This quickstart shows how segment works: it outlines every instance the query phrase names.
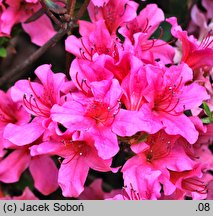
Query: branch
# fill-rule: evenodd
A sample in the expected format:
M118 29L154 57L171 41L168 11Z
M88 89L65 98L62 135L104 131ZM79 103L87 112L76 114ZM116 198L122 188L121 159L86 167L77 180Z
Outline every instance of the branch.
M74 13L76 2L76 0L71 0L70 3L70 7L68 9L68 13L70 16L72 20L74 17Z
M82 6L78 12L76 18L76 20L80 19L84 14L87 9L88 6L90 2L90 0L85 0Z
M60 29L58 33L57 33L48 41L41 47L36 51L28 58L22 63L18 65L13 69L12 69L9 71L2 77L0 77L0 87L2 88L4 85L9 84L8 81L9 79L12 82L16 80L20 77L25 74L26 70L45 53L48 49L56 44L69 30L70 29ZM73 26L74 28L74 24L73 22Z
M60 27L61 28L63 28L63 24L59 21L49 9L44 1L45 0L40 0L40 5L41 3L42 7L47 15L48 16L56 23L56 25Z

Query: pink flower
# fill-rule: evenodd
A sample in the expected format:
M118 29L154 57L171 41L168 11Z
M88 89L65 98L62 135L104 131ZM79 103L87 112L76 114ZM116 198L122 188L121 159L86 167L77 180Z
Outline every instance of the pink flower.
M22 125L27 124L30 120L30 115L25 111L20 103L16 103L12 101L11 96L11 89L6 92L5 94L3 91L0 91L0 96L1 100L0 105L0 156L1 158L4 154L3 148L9 145L7 140L5 138L4 140L3 134L6 127L11 123L18 126L18 125Z
M173 66L169 68L152 66L146 66L146 78L148 85L144 90L142 99L139 93L135 99L136 100L141 101L141 99L148 101L141 106L140 110L152 119L159 123L159 120L165 129L166 133L173 135L181 135L191 144L195 143L198 137L198 133L190 119L184 114L184 111L192 109L201 105L203 100L209 99L209 97L205 89L197 84L196 83L186 84L192 80L192 72L190 68L185 64L181 64L177 66ZM134 82L134 78L133 80L129 82ZM199 90L199 96L197 93ZM132 86L132 84L128 86Z
M138 6L134 1L124 0L118 0L116 1L112 0L108 0L102 7L98 7L91 2L88 7L89 14L92 21L93 22L99 21L100 20L104 20L108 30L109 30L110 34L116 34L116 31L118 27L122 25L122 24L135 18L137 14L136 15L136 11Z
M79 21L80 30L79 31L82 36L80 39L72 35L67 38L65 42L65 46L67 51L73 54L77 57L86 60L90 61L94 61L97 57L104 54L104 55L108 55L112 57L115 61L119 61L119 52L121 52L121 46L119 43L119 39L112 36L110 34L103 20L98 21L94 23L90 23L85 21Z
M110 168L112 160L110 159L104 160L98 156L97 150L94 147L94 143L93 138L85 134L80 134L76 133L72 135L68 132L61 137L52 138L52 141L44 142L38 145L31 146L31 154L34 155L50 154L51 155L58 155L64 158L63 162L62 162L59 170L59 174L58 181L61 188L63 192L63 196L68 197L78 197L80 193L84 190L84 184L90 168L103 172L112 171L117 171L117 169Z
M155 60L161 61L166 64L173 63L174 53L174 48L160 38L163 36L163 31L164 30L160 29L159 37L156 39L150 39L152 34L156 31L159 25L164 19L164 15L162 10L158 8L156 4L149 4L144 8L136 18L126 23L119 29L119 33L125 37L124 48L140 59L145 63L155 64Z
M23 192L22 195L18 196L14 196L12 197L8 195L5 196L5 194L4 196L0 190L0 200L38 200L38 199L31 191L28 187L26 187Z
M40 9L39 1L38 0L32 1L26 1L22 2L21 0L6 0L6 2L5 2L7 6L5 10L3 12L0 20L1 22L1 29L0 29L3 34L10 35L13 26L18 23L21 23L25 31L30 35L32 42L39 46L41 46L51 38L55 33L55 31L51 22L49 18L45 15L42 16L38 19L37 20L27 24L25 23L24 22L37 11ZM38 28L41 30L39 35L38 33L34 30ZM0 3L3 4L5 3Z
M139 14L136 18L124 24L123 25L119 30L119 34L120 33L127 38L134 44L134 40L136 36L136 34L140 33L144 34L144 37L148 40L151 36L156 30L162 21L164 21L164 14L162 10L155 4L148 4Z
M179 192L179 199L184 199L185 196L187 196L191 197L196 200L205 199L207 196L207 181L205 180L205 176L201 170L201 168L198 163L193 168L193 169L189 171L179 172L175 172L171 171L170 173L171 177L171 180L176 187ZM210 177L211 181L213 179L212 176Z
M172 29L171 31L173 36L177 38L182 44L182 55L181 62L187 63L193 70L201 68L207 66L213 66L213 62L211 58L208 57L212 55L213 55L213 50L212 45L211 45L213 40L209 38L210 36L211 35L207 35L201 42L199 42L192 36L188 36L186 31L183 31L179 25L178 26L177 21L175 17L171 17L173 18L168 18L167 21L168 22L172 25Z
M73 60L73 61L70 68L70 75L75 86L81 91L87 94L90 93L90 84L91 82L107 80L111 80L113 77L113 73L105 68L103 65L105 61L104 58L104 56L93 62L87 61L81 59L77 59Z
M27 124L23 125L17 125L10 123L5 129L4 133L4 137L12 142L17 145L23 145L30 144L37 139L48 129L49 134L52 130L55 134L55 128L57 125L51 120L50 115L50 110L54 104L60 104L62 99L61 98L62 91L63 89L63 85L66 85L65 79L65 75L61 73L55 74L51 71L51 65L43 65L38 68L35 72L40 81L41 82L32 82L29 80L21 80L17 82L11 90L12 97L14 101L21 102L26 110L29 114L33 115L32 121ZM22 137L25 136L25 139Z
M157 170L156 181L162 184L163 186L164 193L168 195L172 194L174 192L175 188L174 184L170 180L170 170L177 171L181 171L190 170L194 167L195 162L189 158L185 152L184 148L177 142L177 136L167 135L163 130L153 135L149 135L147 141L137 144L131 146L132 150L138 154L129 159L125 164L122 170L124 179L125 185L129 185L132 184L134 189L138 187L137 191L139 192L141 186L137 186L138 182L142 185L143 184L139 181L144 178L150 178L150 183L152 179L149 174ZM159 198L160 187L157 187L158 189L152 192L152 197ZM147 185L147 188L141 189L144 191L149 191L149 185Z

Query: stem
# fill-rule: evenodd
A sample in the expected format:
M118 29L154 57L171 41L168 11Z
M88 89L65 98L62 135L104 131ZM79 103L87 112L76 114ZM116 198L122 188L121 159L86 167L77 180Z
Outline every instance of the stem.
M3 87L3 85L9 84L8 81L9 79L11 83L12 82L16 80L20 77L25 74L26 70L48 50L49 48L53 46L67 33L69 29L60 29L58 33L57 33L48 41L41 47L36 51L28 58L22 63L18 65L13 69L7 72L4 76L0 78L0 87ZM74 26L74 23L73 24Z
M68 11L69 16L70 14L71 19L74 18L74 13L76 2L76 0L71 0L70 3L70 5Z
M90 2L90 0L85 0L83 4L77 14L76 19L77 20L81 18L84 14L87 9L88 6Z
M63 25L54 15L49 9L44 1L45 0L40 0L40 5L41 3L42 7L47 15L56 23L56 25L60 27L60 28L64 28Z

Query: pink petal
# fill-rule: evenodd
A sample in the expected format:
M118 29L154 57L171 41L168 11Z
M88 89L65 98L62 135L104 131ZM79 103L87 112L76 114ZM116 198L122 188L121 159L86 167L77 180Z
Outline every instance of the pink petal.
M142 131L150 133L154 133L158 131L162 128L162 124L158 121L155 120L150 111L146 110L146 112L139 111L130 111L121 109L117 115L113 124L112 127L113 132L120 136L131 136L140 131ZM145 111L145 108L143 108L144 110Z
M191 53L190 54L188 58L185 62L193 69L195 70L196 69L206 66L213 66L213 62L212 58L210 58L208 57L213 55L213 49L211 48L204 48L206 49L196 50Z
M90 149L86 156L86 160L89 167L95 170L103 172L111 171L111 170L110 166L112 161L111 159L105 160L104 160L100 157L98 156L98 152L91 148Z
M104 191L102 189L102 184L103 180L101 179L95 179L87 188L86 186L84 190L79 197L80 200L103 200L104 198Z
M20 80L15 83L15 84L11 89L11 96L14 102L23 102L23 98L25 94L28 95L32 95L33 93L28 80ZM36 92L37 95L42 95L44 92L43 86L39 83L31 82L32 87Z
M43 154L54 155L59 155L65 157L71 156L72 152L69 149L69 147L67 147L63 144L60 142L50 141L46 141L48 142L44 142L38 145L34 145L31 147L30 148L30 153L32 156L45 155Z
M200 106L204 100L206 100L210 98L208 94L207 93L205 88L195 83L192 83L192 84L185 86L182 89L182 93L179 97L180 99L178 104L175 110L178 111L189 110ZM196 93L200 92L199 93L199 94Z
M52 65L50 64L46 64L39 66L35 71L35 73L42 83L44 87L48 89L48 88L53 89L59 91L59 89L63 82L65 82L65 75L62 73L53 73L53 71L51 69Z
M39 120L35 119L30 123L23 125L8 124L5 128L3 137L11 142L19 146L30 144L37 139L44 133L45 129L41 126L41 122Z
M112 107L116 105L114 104L118 104L118 100L120 99L122 92L122 90L117 79L113 79L112 81L104 80L100 82L95 82L91 83L92 90L94 97L99 99L100 98L102 99L103 97L103 101L107 104L112 106Z
M40 157L33 157L29 167L30 172L34 180L34 184L35 188L43 194L46 195L48 195L53 192L58 188L58 181L57 183L58 175L58 170L53 160L50 158L46 156L42 156Z
M76 158L68 158L63 161L59 170L59 176L58 181L62 191L64 197L78 197L80 194L84 189L84 184L86 180L89 169L89 167L85 164L85 160L84 157L78 156L74 157Z
M166 114L162 116L161 121L162 121L165 128L166 133L170 134L171 135L180 135L186 139L190 144L194 144L197 141L198 137L198 133L194 125L188 117L184 115L174 116L167 114Z
M40 46L44 45L47 41L55 35L55 33L56 33L50 20L45 14L38 19L37 20L26 24L27 23L22 23L22 26L25 31L30 35L31 39L32 42L37 45ZM39 34L38 31L38 26L39 28Z
M0 161L0 181L7 183L11 183L16 182L18 181L22 173L25 171L28 166L30 162L30 158L31 158L28 151L26 150L15 150L4 159Z
M3 32L5 34L10 35L13 25L17 23L18 22L19 22L20 17L20 13L18 12L16 8L10 7L8 7L3 13L1 16L1 32Z
M84 117L85 109L81 104L75 101L71 101L63 104L63 106L54 105L52 109L51 110L51 116L53 120L54 121L62 123L65 127L75 130L79 130L86 129L92 125L90 124L94 121L91 121L91 119Z
M90 83L95 81L110 80L113 78L113 74L103 66L105 60L104 56L100 56L97 60L97 61L92 62L83 60L81 59L76 59L72 62L70 70L70 75L72 78L72 80L78 89L82 90L79 85L79 82L80 84L82 80L86 80L86 84L82 87L86 92L88 89L87 85L88 86L90 86Z
M80 49L82 48L82 44L80 39L73 35L69 36L65 41L65 47L66 51L67 51L71 53L77 57L78 57L82 58L81 57Z
M95 140L95 144L94 144L98 152L98 155L103 159L108 159L112 158L115 154L117 154L119 150L117 136L112 132L110 128L104 127L97 127L95 128L90 128L88 132L88 133L92 135L94 140Z
M126 0L116 0L118 1L109 0L107 4L102 7L97 8L92 2L89 4L88 9L89 14L90 18L93 22L100 20L105 20L106 25L108 28L109 32L114 34L115 33L117 28L122 24L133 19L137 16L136 11L138 6L135 2ZM109 9L111 13L111 16L106 16L106 12L104 11L108 11Z

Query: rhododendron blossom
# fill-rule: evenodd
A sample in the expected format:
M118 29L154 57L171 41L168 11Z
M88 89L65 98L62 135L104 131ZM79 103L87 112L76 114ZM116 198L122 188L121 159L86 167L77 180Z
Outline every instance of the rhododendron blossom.
M212 199L213 165L212 147L213 141L213 43L212 28L213 18L212 1L203 0L192 4L191 19L181 25L177 17L170 17L170 9L166 13L156 4L150 4L146 1L122 0L78 1L50 0L46 1L30 0L0 0L0 57L6 58L1 60L0 70L5 71L0 77L0 102L0 199L64 199L62 198L112 200L164 200L191 199L195 200ZM29 57L18 54L18 61L22 63L16 65L15 57L19 50L19 37L26 39L26 34L21 35L17 32L22 29L30 35L32 43L42 47L33 47L37 50ZM20 44L21 49L25 51L25 45ZM188 4L183 5L188 10ZM83 15L87 10L88 16ZM11 64L11 69L6 69Z

